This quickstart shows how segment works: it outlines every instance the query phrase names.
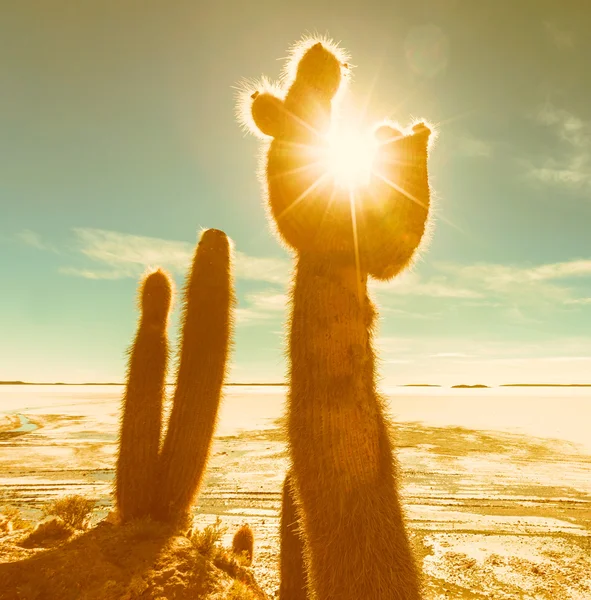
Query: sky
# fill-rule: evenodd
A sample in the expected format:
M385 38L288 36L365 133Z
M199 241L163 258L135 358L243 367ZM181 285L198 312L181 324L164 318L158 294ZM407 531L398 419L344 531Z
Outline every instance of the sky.
M381 315L377 340L382 384L554 382L591 383L591 82L584 56L591 56L591 11L583 1L487 0L342 1L172 2L113 0L90 2L10 0L3 4L0 26L0 253L0 380L55 381L123 381L126 356L137 322L136 287L147 267L164 266L181 287L201 228L222 228L234 241L236 290L239 302L230 381L283 381L286 299L292 260L269 231L256 175L258 140L240 130L234 116L236 85L242 78L278 77L289 46L306 33L328 34L352 54L353 75L349 95L351 105L367 103L367 124L389 117L405 124L418 116L438 125L438 138L430 157L431 182L436 203L434 237L413 270L386 284L369 284ZM171 340L177 342L178 306L171 323Z

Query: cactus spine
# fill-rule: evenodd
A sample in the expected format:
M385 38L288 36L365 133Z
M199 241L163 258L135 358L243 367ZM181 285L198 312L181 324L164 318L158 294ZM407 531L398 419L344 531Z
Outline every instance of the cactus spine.
M284 481L282 493L282 505L280 525L280 579L279 600L308 600L306 580L306 570L304 558L304 544L300 530L296 508L294 484L292 475L288 472Z
M156 495L154 505L154 517L163 521L180 522L186 517L202 482L216 424L229 351L232 328L231 309L234 303L230 270L230 245L225 233L211 229L204 232L198 245L186 286L182 330L182 346L179 359L177 382L167 431L160 456Z
M145 277L140 286L140 301L141 315L136 336L129 353L128 372L124 396L115 484L115 499L120 518L123 522L148 516L151 510L153 485L156 475L161 429L162 405L165 392L165 383L168 354L167 324L171 301L171 284L169 278L161 269Z
M326 42L309 43L297 49L282 100L266 92L250 94L251 114L256 129L272 137L266 156L266 181L270 213L281 239L296 252L297 264L291 295L291 315L289 341L290 387L288 398L287 428L294 486L300 509L300 522L305 538L307 577L311 596L320 600L417 600L421 597L420 578L411 550L398 491L399 475L382 398L377 393L373 339L376 311L367 294L367 276L388 280L409 265L427 227L430 199L427 165L429 128L421 122L404 134L389 124L376 130L377 155L368 189L342 190L322 162L323 133L329 130L332 106L346 66L339 50Z

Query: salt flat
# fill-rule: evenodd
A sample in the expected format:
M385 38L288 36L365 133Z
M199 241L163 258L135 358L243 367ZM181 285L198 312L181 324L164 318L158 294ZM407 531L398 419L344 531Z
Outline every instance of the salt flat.
M591 599L591 438L588 433L591 420L591 390L583 388L510 388L466 389L398 387L384 390L396 428L397 451L404 478L401 487L413 538L423 562L429 598L550 598ZM109 510L122 386L1 386L0 395L0 504L17 505L32 517L40 515L39 506L47 500L68 493L80 493L98 499L97 521ZM205 485L196 508L197 522L208 523L221 516L230 537L237 523L247 520L254 529L257 541L256 577L272 593L277 586L278 526L281 486L287 463L286 447L280 424L284 408L285 388L259 386L227 387Z

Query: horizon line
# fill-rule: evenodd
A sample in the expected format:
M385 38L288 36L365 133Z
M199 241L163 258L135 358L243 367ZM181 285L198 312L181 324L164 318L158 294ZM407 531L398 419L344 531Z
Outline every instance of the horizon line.
M591 387L591 383L509 383L492 385L478 384L456 384L447 386L439 384L406 383L408 384L397 384L388 387L441 387L474 389L475 388L514 387ZM62 386L125 386L125 382L33 382L17 380L0 380L0 385L17 385ZM232 382L223 384L226 386L263 386L284 387L290 385L286 382ZM167 386L176 385L172 382L164 384Z

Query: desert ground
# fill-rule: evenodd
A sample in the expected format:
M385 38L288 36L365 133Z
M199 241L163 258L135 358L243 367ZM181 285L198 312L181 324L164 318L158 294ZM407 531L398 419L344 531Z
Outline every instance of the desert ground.
M591 390L587 388L508 388L468 389L397 387L385 390L396 427L397 453L403 475L401 487L411 533L425 574L428 599L460 598L489 599L591 599L591 440L588 431L591 420ZM0 504L18 507L26 518L39 519L43 503L66 494L81 494L97 501L92 522L102 520L112 507L111 495L119 414L120 386L51 386L5 385L0 387ZM271 597L278 587L278 532L281 486L288 461L281 425L286 389L280 386L238 386L227 388L205 484L195 510L196 524L205 525L220 517L228 528L227 543L238 525L246 521L253 527L256 538L254 569L258 581ZM0 544L0 562L24 558L38 550L25 550L17 557Z

